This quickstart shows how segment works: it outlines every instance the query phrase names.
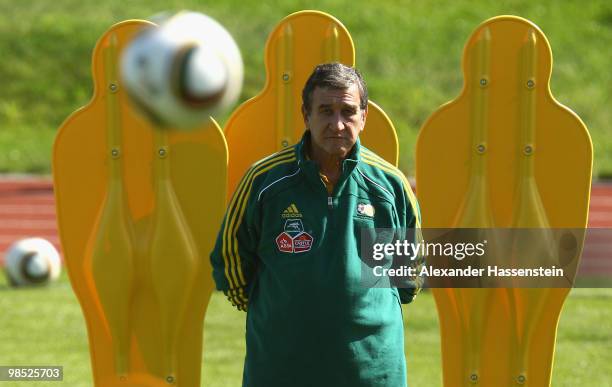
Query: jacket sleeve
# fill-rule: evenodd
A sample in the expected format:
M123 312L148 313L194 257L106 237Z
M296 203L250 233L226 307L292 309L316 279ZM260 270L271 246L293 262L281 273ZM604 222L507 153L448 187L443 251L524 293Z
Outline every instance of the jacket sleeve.
M254 226L256 222L254 218L256 213L253 209L253 186L252 169L250 169L241 180L229 204L213 250L210 256L213 277L216 285L216 289L224 292L230 302L239 310L246 311L248 304L248 297L257 267L257 239Z
M422 242L421 219L419 205L407 179L403 176L402 187L402 195L397 196L398 203L396 203L400 218L400 227L401 233L400 238L416 244ZM415 257L411 257L403 264L415 268L417 275L412 277L403 278L402 284L398 285L398 292L402 303L410 303L421 290L425 279L418 274L425 263L425 255L419 254Z

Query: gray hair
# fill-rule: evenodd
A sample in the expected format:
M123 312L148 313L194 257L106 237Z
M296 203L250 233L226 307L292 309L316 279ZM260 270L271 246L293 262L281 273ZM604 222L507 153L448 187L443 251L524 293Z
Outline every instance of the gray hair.
M363 111L367 108L368 98L367 86L360 72L356 69L337 62L332 63L328 63L317 65L306 82L302 92L302 103L307 115L310 111L312 106L312 95L316 87L319 87L344 90L355 84L358 86L360 98L360 107Z

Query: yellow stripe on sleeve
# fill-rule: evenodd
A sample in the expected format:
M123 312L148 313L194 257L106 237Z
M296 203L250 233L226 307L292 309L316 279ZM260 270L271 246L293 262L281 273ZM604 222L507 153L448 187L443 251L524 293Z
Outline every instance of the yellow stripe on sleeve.
M369 165L380 168L401 179L404 189L406 192L414 215L416 219L415 224L415 228L421 228L421 223L420 214L418 208L418 202L407 179L399 169L370 151L362 148L362 160Z
M247 172L241 180L228 206L226 218L222 235L222 255L224 262L225 276L229 282L230 292L238 290L238 293L234 294L232 298L240 298L245 304L246 298L243 290L240 286L246 285L241 269L239 267L240 283L236 274L236 265L240 258L232 255L233 250L232 246L238 243L230 238L230 231L234 229L236 216L237 212L242 205L246 192L250 192L250 187L254 179L262 169L268 170L279 160L284 160L288 162L295 160L294 148L289 148L267 157L255 163ZM231 236L235 239L235 232L231 232Z
M234 241L232 245L233 249L230 249L230 253L235 257L236 265L232 268L238 270L238 274L241 286L245 286L246 284L240 263L241 261L238 249L236 236L239 226L241 223L246 209L246 205L252 189L252 181L258 176L279 165L290 163L296 160L295 156L293 155L288 159L281 159L263 168L257 170L257 172L253 175L251 180L247 186L246 194L239 203L238 212L238 220L232 225L230 225L231 237L230 241Z

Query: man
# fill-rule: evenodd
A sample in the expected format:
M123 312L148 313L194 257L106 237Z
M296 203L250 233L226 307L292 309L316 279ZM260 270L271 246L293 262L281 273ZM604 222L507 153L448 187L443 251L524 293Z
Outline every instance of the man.
M357 70L338 63L318 65L304 86L302 110L306 131L298 144L255 163L245 174L230 203L211 259L217 288L223 291L238 309L247 311L246 335L247 349L242 386L251 387L332 387L400 387L406 384L402 313L400 303L409 303L420 289L418 281L409 281L407 288L369 287L360 282L365 261L360 258L361 230L377 228L414 228L420 226L417 202L405 178L399 170L359 144L359 136L366 122L368 101L366 84Z

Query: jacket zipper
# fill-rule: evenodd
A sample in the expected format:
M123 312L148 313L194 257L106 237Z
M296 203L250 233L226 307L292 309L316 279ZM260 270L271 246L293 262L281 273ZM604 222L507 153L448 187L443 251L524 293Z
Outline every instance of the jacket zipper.
M333 209L333 198L332 196L328 196L328 201L327 199L329 209Z

